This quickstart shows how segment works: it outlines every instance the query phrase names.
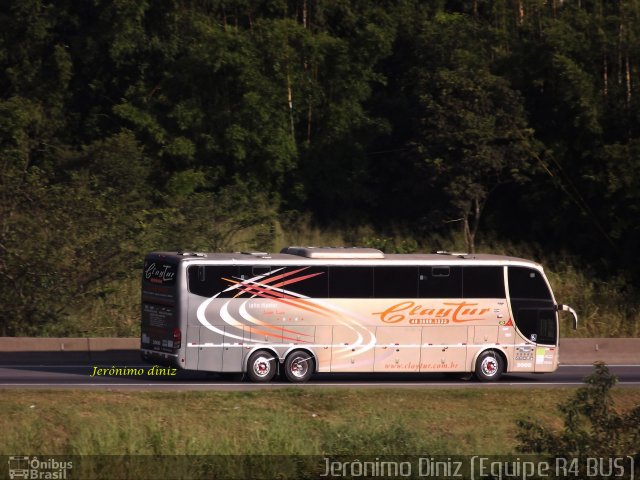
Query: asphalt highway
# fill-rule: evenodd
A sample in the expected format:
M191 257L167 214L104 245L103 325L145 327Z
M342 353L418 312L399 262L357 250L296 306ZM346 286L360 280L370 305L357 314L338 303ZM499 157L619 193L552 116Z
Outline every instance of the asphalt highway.
M147 390L151 391L192 390L253 390L292 387L285 381L276 381L265 384L250 383L237 376L227 377L214 374L180 371L159 371L147 365L132 365L126 366L98 365L0 365L0 389L65 389L69 388L101 390ZM299 386L305 388L329 387L334 388L534 388L575 387L583 385L582 379L594 370L592 365L561 365L556 372L543 374L505 374L499 382L483 383L442 374L317 374L307 383ZM640 365L609 365L610 369L618 378L621 387L640 387Z

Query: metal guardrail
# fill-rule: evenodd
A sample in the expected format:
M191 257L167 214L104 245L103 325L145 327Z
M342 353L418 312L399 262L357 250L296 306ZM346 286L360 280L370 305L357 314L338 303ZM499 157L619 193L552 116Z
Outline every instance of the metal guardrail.
M58 364L128 364L141 361L139 352L140 344L139 338L44 338L22 337L0 337L0 364L9 365Z

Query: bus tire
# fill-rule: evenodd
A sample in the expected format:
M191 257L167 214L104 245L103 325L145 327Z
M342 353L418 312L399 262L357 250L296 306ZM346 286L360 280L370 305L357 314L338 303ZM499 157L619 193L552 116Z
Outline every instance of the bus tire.
M287 380L293 383L302 383L308 381L314 373L315 365L313 357L306 351L299 350L291 353L287 357L284 364L284 373Z
M247 365L247 375L250 381L258 383L266 383L272 380L277 372L277 358L275 354L266 350L258 350L250 355Z
M482 382L498 381L503 374L505 367L504 361L501 354L493 350L488 350L479 355L476 361L475 375L478 380Z

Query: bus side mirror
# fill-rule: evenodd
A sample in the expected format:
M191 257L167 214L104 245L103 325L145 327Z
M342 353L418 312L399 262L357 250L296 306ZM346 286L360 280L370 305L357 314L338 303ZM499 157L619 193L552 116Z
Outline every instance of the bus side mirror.
M577 330L578 321L578 317L576 312L574 309L567 305L562 304L558 304L556 308L558 312L559 311L564 311L568 312L572 314L574 321L574 325L572 329Z

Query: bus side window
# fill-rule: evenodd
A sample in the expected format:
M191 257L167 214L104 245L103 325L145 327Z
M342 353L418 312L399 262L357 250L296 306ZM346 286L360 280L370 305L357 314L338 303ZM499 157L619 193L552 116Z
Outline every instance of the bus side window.
M290 275L285 278L286 284L282 286L283 292L285 295L293 293L309 298L328 298L328 267L287 267L285 271L287 273L297 271L296 275Z
M419 272L417 267L391 266L379 266L374 268L374 298L416 298L418 294L418 290Z
M463 294L465 298L505 298L504 276L503 267L470 266L463 269Z
M539 309L539 328L537 341L540 343L549 344L555 344L557 341L557 326L555 309Z
M251 269L251 273L252 277L263 276L270 274L271 270L271 266L252 266Z
M451 274L451 268L447 266L443 267L432 267L431 269L431 273L432 277L449 277Z
M329 298L369 298L373 297L373 267L331 267L329 270Z
M436 266L438 267L420 267L419 272L419 298L462 298L463 291L462 286L462 267Z
M510 297L518 299L534 299L552 301L551 294L541 274L537 271L532 269L521 267L508 267L508 274Z
M272 278L278 268L270 265L238 265L237 281L241 282L233 292L232 296L245 297L258 297L262 298L280 296L280 290L277 285L278 282Z
M204 297L211 297L217 294L218 298L222 298L233 297L235 293L232 291L228 292L224 291L234 284L234 280L237 275L237 269L233 266L203 266L194 265L188 267L187 272L189 293Z

